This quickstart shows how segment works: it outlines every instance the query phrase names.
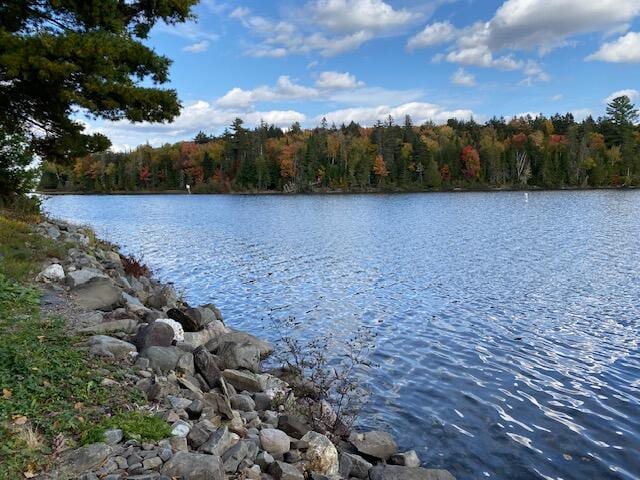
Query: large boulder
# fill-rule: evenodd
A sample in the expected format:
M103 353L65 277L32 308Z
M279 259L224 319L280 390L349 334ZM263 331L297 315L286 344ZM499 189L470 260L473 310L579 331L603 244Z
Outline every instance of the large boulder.
M216 351L225 343L233 342L239 344L250 344L254 346L259 350L261 359L270 355L273 351L272 345L268 342L261 340L254 336L244 332L225 332L207 343L207 349L210 351Z
M184 342L184 330L182 327L182 325L174 320L167 318L163 318L157 313L152 311L148 314L145 314L145 317L149 319L152 323L153 321L157 322L164 323L168 325L173 329L174 333L173 339L177 342Z
M185 331L186 332L199 332L204 326L202 316L200 310L189 308L184 311L182 311L176 308L172 308L167 311L168 317L180 323Z
M65 273L63 267L59 264L55 263L48 266L39 273L36 277L36 281L45 283L54 282L62 282L65 278Z
M280 430L271 428L265 428L260 431L259 437L262 448L269 453L276 456L282 455L290 450L290 440L288 435L284 432Z
M178 342L178 346L186 350L192 350L200 346L207 345L212 340L227 332L227 328L220 321L215 321L206 325L202 330L195 332L185 332L184 337L182 342Z
M269 467L269 473L277 480L304 480L304 476L302 472L297 468L293 465L280 461L276 461L271 463Z
M177 295L174 289L170 286L163 286L162 288L158 289L148 296L146 303L149 308L160 310L166 307L175 307L178 299Z
M134 345L128 342L119 339L104 335L94 335L88 339L88 344L90 348L90 352L94 355L107 357L121 360L126 358L137 351Z
M227 427L225 426L210 434L209 438L199 447L200 451L208 454L221 456L239 441L239 437L234 433L229 432Z
M218 367L217 362L214 356L206 350L205 346L200 346L193 351L194 363L196 371L201 374L204 379L211 388L217 387L221 377L221 372Z
M149 359L149 366L155 370L165 373L175 369L178 361L184 352L179 348L172 346L169 347L153 346L142 351L140 355L145 358Z
M339 472L342 477L347 478L353 477L363 479L367 479L369 470L374 466L371 463L358 455L345 452L340 453Z
M421 463L419 458L414 450L411 450L406 452L396 454L392 456L389 460L390 464L403 466L410 467L419 467Z
M59 467L57 472L58 476L55 478L76 478L81 474L103 463L111 453L112 448L104 443L96 443L74 450L70 450L63 453L58 463Z
M146 350L147 348L154 347L166 347L171 346L174 338L174 331L170 325L157 321L140 329L135 339L135 343L140 351Z
M227 369L222 373L225 380L230 384L238 391L259 392L264 390L264 382L261 377L253 373L246 371Z
M389 433L381 431L369 431L371 432L361 433L354 432L349 436L349 441L360 453L386 461L397 452L398 448L396 443L393 438Z
M338 454L337 450L331 441L326 436L311 430L303 436L301 440L308 443L308 448L305 454L307 460L312 471L327 475L334 475L338 473L339 469Z
M73 271L67 272L66 279L67 282L70 287L74 288L84 284L96 278L109 278L104 273L97 269L93 268L81 268Z
M182 480L224 480L225 476L222 461L218 455L214 455L186 452L178 452L169 459L163 466L161 473L171 478L178 478Z
M369 479L372 480L455 480L454 476L446 470L438 469L427 469L419 467L415 468L393 465L383 465L381 464L374 467L369 470Z
M215 353L222 361L225 368L230 369L241 370L245 369L256 373L260 373L260 351L256 346L248 342L237 343L239 342L226 341L221 343Z
M109 278L95 278L74 289L73 291L77 304L82 308L90 310L99 310L106 311L111 310L122 304L121 290L114 285Z
M281 415L278 419L278 428L282 430L292 437L297 439L301 439L305 435L311 430L308 424L300 417L292 415Z

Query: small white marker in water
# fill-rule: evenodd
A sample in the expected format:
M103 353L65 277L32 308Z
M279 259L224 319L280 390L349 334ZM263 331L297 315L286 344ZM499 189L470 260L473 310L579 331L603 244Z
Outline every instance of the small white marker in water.
M187 183L186 187L188 194L191 194L190 185L188 184Z
M528 192L526 192L524 193L525 199L525 203L528 203L528 199L529 195Z

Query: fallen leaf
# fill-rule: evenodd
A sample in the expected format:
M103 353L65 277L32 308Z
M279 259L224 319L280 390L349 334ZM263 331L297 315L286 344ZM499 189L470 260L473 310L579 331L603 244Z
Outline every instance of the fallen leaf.
M23 476L26 478L30 479L35 477L36 475L34 472L32 464L27 467L27 470L23 472Z
M45 336L41 335L40 335L36 337L38 338L37 339L41 342L45 339Z
M77 410L81 410L84 406L85 405L81 402L78 402L74 404L74 409Z
M27 421L28 420L26 416L19 415L15 415L14 417L13 415L14 424L17 425L24 425Z
M4 388L3 389L3 397L4 399L8 399L11 398L12 394L12 391L8 389Z

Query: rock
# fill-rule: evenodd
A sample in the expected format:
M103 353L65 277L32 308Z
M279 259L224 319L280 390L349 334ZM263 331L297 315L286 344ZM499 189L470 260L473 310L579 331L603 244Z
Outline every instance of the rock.
M222 371L223 378L230 384L239 391L245 390L251 392L258 392L263 390L264 386L262 378L250 372L229 369Z
M254 401L250 396L246 395L239 394L235 394L230 397L230 401L232 409L239 410L245 412L250 412L255 410L256 405Z
M62 282L65 278L65 273L63 267L59 264L55 263L50 265L43 270L36 276L35 280L38 282L48 283L51 282Z
M368 472L373 466L373 465L358 455L345 452L340 453L339 470L340 475L345 478L354 477L362 479L368 479Z
M369 431L371 432L361 433L353 432L349 437L349 441L360 453L374 457L386 461L397 452L397 445L391 435L386 432L378 431Z
M323 474L332 475L337 474L339 470L338 453L334 445L326 436L316 432L311 431L303 436L301 440L307 442L309 446L305 454L305 456L309 463L310 469Z
M398 453L392 456L389 460L390 464L403 466L410 467L419 467L421 463L418 457L416 452L413 450L402 453Z
M190 424L182 420L179 420L172 425L171 435L178 437L187 437L190 431Z
M163 462L160 458L156 456L157 457L146 458L148 459L143 460L142 464L144 469L149 470L153 470L161 466L162 466Z
M206 350L205 346L200 346L193 351L194 363L196 371L200 373L207 383L212 388L218 386L221 374L214 356Z
M99 270L94 268L81 268L74 271L67 272L66 279L67 284L72 288L77 287L97 278L107 278L109 277Z
M187 437L187 441L192 448L197 449L207 441L211 434L210 430L199 424L192 427Z
M264 392L259 392L255 394L253 399L255 403L255 408L259 411L264 411L270 409L272 400L268 394Z
M112 449L107 445L103 443L96 443L74 450L64 452L59 462L59 468L58 473L63 478L73 478L103 463L111 453Z
M169 443L171 448L174 452L187 452L188 450L188 446L187 439L184 437L172 437L169 439Z
M115 286L108 278L95 278L90 281L81 285L74 289L74 295L77 303L81 308L93 310L100 310L107 311L121 305L122 301L120 289Z
M271 464L275 461L274 457L267 452L261 451L257 456L255 460L255 463L261 467L262 471L266 471Z
M292 437L299 439L301 438L311 430L309 426L299 417L294 416L290 415L281 415L278 420L278 428L286 433Z
M148 297L146 303L148 307L159 310L163 309L163 307L175 307L177 300L177 296L174 289L170 286L165 286L160 289L156 291Z
M182 480L224 480L225 478L222 461L220 456L186 452L178 452L162 467L161 474L171 477L175 477Z
M227 328L220 322L216 321L206 325L202 330L195 332L185 332L183 341L177 344L190 352L200 346L208 344L213 339L227 332Z
M270 474L277 480L304 480L304 476L301 471L294 466L280 461L276 461L270 465L269 470Z
M191 404L192 400L185 398L172 395L167 395L166 398L169 402L173 410L179 410L187 408Z
M202 412L204 406L202 401L200 400L195 400L191 402L191 403L185 410L189 416L189 418L191 418L195 419L199 418Z
M205 324L218 320L213 310L207 307L204 307L200 306L202 307L197 307L198 312L199 311L202 318L203 323Z
M94 335L88 339L88 344L90 348L90 352L94 355L107 357L121 360L126 358L131 354L136 353L137 351L134 345L125 341L105 335Z
M173 330L174 334L173 339L177 342L182 342L184 339L184 330L180 324L174 320L167 318L163 318L159 317L154 320L156 322L163 323L169 325ZM151 312L151 316L155 316L154 312Z
M86 327L79 330L80 333L95 334L108 334L120 332L131 334L136 331L138 324L136 320L130 319L122 319L120 320L108 321Z
M419 467L414 468L394 465L381 465L376 466L369 470L369 479L372 480L456 480L448 471L439 469L427 469Z
M172 308L167 311L167 316L181 324L185 332L199 332L204 326L200 312L194 309L188 309L184 312L176 308Z
M208 392L204 397L206 402L211 405L215 407L219 413L225 416L226 418L231 420L233 417L233 411L229 400L227 396L220 394L216 392Z
M260 431L260 442L264 450L273 455L278 456L290 451L290 440L288 435L284 432L280 430L271 428L265 428Z
M223 334L207 343L207 349L210 351L217 351L223 343L227 343L250 344L254 346L259 350L261 359L270 355L273 351L271 344L245 332L227 332Z
M229 432L227 427L225 426L212 433L204 444L199 447L199 451L213 455L221 456L238 442L239 438L236 434Z
M240 441L228 450L222 457L224 469L226 473L234 473L237 471L238 467L248 454L249 450L247 442Z
M187 389L199 396L202 395L202 391L200 387L199 383L197 379L188 375L184 375L177 378L178 383Z
M195 375L194 359L193 354L189 352L185 352L179 359L176 366L176 373L191 376Z
M117 444L121 442L123 438L123 431L120 429L107 429L103 434L105 444L112 445Z
M178 361L184 352L175 346L168 347L152 346L142 351L140 355L149 359L150 368L165 373L175 369Z
M170 325L157 321L140 329L135 338L134 342L141 352L150 347L167 347L171 346L174 338L174 331Z
M255 373L260 373L260 350L254 345L248 342L240 343L228 341L220 343L216 352L217 356L221 358L223 364L226 369L240 370L245 369Z

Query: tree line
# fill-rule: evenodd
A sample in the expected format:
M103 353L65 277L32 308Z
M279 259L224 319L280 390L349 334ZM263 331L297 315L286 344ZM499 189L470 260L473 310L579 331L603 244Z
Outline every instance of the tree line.
M264 123L252 129L245 128L242 119L236 119L222 135L212 136L200 132L194 139L154 148L146 144L126 153L103 152L80 157L70 164L44 162L40 188L46 190L101 192L185 190L187 186L195 193L253 192L266 191L293 192L342 191L411 191L462 188L542 188L632 186L640 184L640 130L637 125L638 111L627 96L615 98L608 106L606 116L577 122L571 114L504 119L494 118L484 123L451 119L444 125L429 123L415 126L408 115L399 124L391 117L370 127L364 127L352 122L348 125L330 126L324 120L317 128L304 130L296 123L286 130Z

